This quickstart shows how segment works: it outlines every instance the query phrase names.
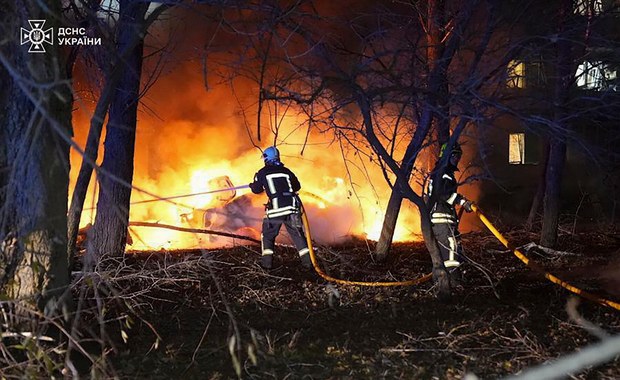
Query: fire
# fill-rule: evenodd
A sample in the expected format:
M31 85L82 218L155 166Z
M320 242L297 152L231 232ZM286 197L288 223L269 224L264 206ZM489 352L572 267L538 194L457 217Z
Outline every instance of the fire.
M192 193L206 192L215 189L210 189L205 181L205 178L212 178L213 174L212 170L199 169L194 171L190 174L189 185ZM213 201L214 195L212 194L204 194L194 197L190 198L192 204L197 207L204 207L209 204Z
M379 239L382 227L382 220L379 218L374 218L374 221L372 225L366 232L367 237L372 240L377 240Z
M140 114L138 123L134 177L134 185L164 198L211 191L250 183L256 171L263 165L259 149L253 146L236 102L232 102L228 87L222 86L207 91L185 69L183 80L173 75L159 79L149 93L150 108L158 109L157 117ZM338 144L332 144L332 137L312 131L301 156L305 141L307 120L297 115L279 115L277 144L284 164L296 173L302 185L301 197L306 209L314 239L321 243L333 243L354 235L377 240L382 227L383 215L391 191L377 164L359 156L345 164ZM259 238L266 195L252 195L248 188L239 190L175 198L164 201L139 203L153 198L136 190L131 194L130 221L156 222L180 226L218 230ZM230 239L201 234L194 234L157 228L130 228L134 243L129 249L160 249L222 246L230 243ZM419 240L419 216L416 208L404 200L395 235L394 241ZM92 107L78 101L79 110L74 113L74 128L78 144L84 145ZM79 154L72 152L72 186L77 176L80 160ZM92 185L84 207L91 208L97 189ZM94 220L93 210L84 210L81 226ZM168 101L169 87L186 101ZM271 133L260 143L263 148L273 143L275 137ZM192 75L200 77L200 69Z

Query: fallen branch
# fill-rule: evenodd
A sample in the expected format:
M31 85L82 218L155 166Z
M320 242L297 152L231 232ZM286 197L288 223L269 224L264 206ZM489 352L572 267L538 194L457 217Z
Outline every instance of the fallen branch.
M511 253L511 250L505 250L491 249L487 249L484 251L490 254L502 254Z
M553 250L553 249L541 246L533 242L523 245L522 248L528 252L532 249L534 249L534 248L550 255L561 256L578 256L579 254L571 252Z
M194 233L198 233L216 235L249 241L260 244L260 240L245 236L224 232L206 229L202 229L181 227L170 225L158 223L148 222L129 222L130 227L136 226L137 227L151 227L168 229L185 232Z
M578 256L580 254L566 251L559 251L549 248L541 246L533 242L531 242L516 248L522 250L528 253L533 249L538 250L552 256ZM513 251L509 249L502 250L496 249L486 249L485 251L492 254L500 254L509 253Z

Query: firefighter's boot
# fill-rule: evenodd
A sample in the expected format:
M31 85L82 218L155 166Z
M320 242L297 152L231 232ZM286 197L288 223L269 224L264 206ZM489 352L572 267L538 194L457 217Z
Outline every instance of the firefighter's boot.
M310 255L307 251L306 253L300 256L301 262L303 267L307 269L309 269L313 268L313 267Z
M450 280L452 286L455 287L463 286L464 279L463 276L463 270L460 266L449 270L449 274Z
M271 255L264 255L261 257L260 266L264 269L268 269L266 270L272 269L272 267L273 255L269 254Z

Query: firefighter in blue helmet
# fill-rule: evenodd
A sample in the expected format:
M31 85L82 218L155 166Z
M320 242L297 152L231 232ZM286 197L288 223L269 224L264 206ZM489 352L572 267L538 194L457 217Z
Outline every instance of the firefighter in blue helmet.
M258 194L265 191L269 199L266 205L266 213L263 220L261 240L262 244L262 254L260 264L264 269L271 269L273 264L273 258L276 238L283 223L284 224L296 247L303 266L307 268L312 267L309 251L302 225L300 210L300 203L296 193L300 190L301 186L299 180L292 171L285 167L281 161L278 149L272 146L263 151L264 166L255 174L253 182L249 185L252 192Z
M445 266L453 279L458 283L462 277L462 268L460 267L463 262L462 250L460 242L460 234L458 230L458 217L456 211L456 205L460 205L468 212L472 211L472 203L463 196L457 192L458 183L455 178L455 173L458 169L458 164L462 155L462 150L457 142L450 152L446 152L447 144L442 144L439 161L431 174L428 186L429 205L432 228L440 249L441 255ZM449 157L443 158L448 153Z

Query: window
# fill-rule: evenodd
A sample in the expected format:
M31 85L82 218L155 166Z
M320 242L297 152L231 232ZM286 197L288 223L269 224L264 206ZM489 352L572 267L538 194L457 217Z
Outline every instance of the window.
M542 58L540 60L529 62L526 69L526 74L527 78L526 82L528 87L542 87L546 85L547 81L546 75L542 61Z
M509 151L508 158L510 164L525 164L525 133L510 133L509 136Z
M507 70L507 87L512 88L541 87L545 85L547 81L544 66L541 60L534 60L526 62L524 61L514 60L509 63Z
M510 88L525 88L525 63L521 61L514 60L509 63L507 70L508 77L507 82L507 86Z
M602 12L603 8L602 0L576 0L574 9L576 14L584 15L588 16L592 16L600 14Z
M616 87L614 83L617 77L617 71L609 66L609 65L599 61L591 62L586 61L579 65L576 72L577 86L581 88L595 90L602 90L609 89L616 90Z

